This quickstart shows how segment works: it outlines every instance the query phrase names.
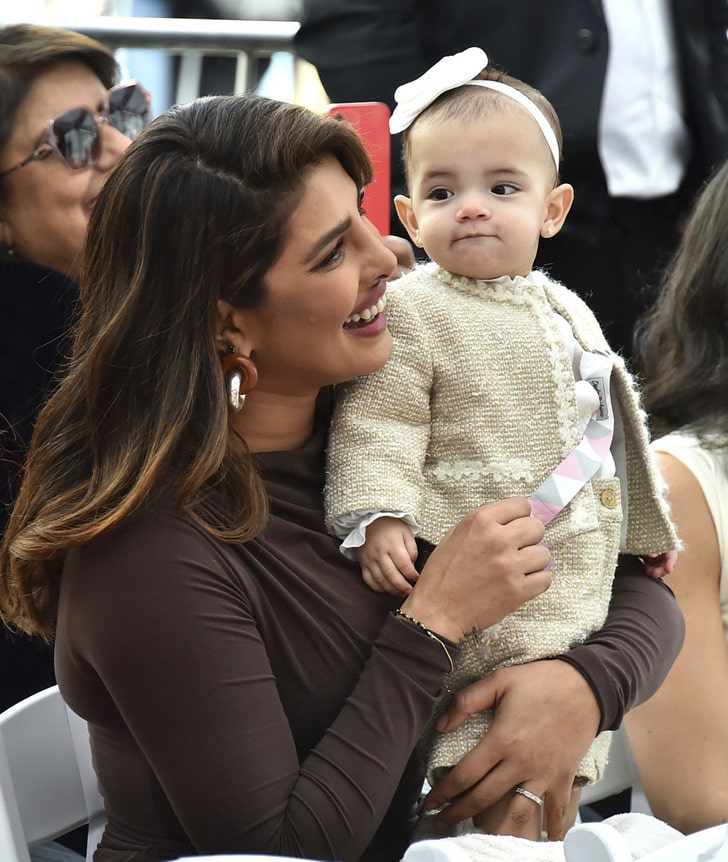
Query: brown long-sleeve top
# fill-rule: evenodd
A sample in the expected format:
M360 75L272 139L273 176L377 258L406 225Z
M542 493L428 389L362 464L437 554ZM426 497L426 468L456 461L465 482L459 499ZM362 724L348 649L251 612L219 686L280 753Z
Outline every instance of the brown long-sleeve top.
M56 641L56 670L63 697L89 722L95 766L107 809L108 825L95 862L150 862L196 853L266 853L323 859L395 861L401 857L422 776L416 745L441 695L448 660L439 644L391 612L399 600L366 589L356 564L346 561L323 527L323 434L316 434L301 450L257 456L271 499L271 519L262 535L243 546L216 541L170 504L157 507L69 555L64 566ZM618 724L625 709L650 694L664 676L681 643L681 618L670 592L635 571L617 578L612 610L605 627L592 641L575 649L567 658L585 674L599 701L605 728Z

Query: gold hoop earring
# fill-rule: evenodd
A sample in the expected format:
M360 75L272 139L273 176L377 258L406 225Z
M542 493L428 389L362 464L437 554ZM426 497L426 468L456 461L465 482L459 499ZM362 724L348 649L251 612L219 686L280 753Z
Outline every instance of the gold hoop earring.
M228 353L222 361L222 369L224 375L229 408L236 413L242 410L247 394L254 388L258 380L258 372L255 364L251 357L235 353L232 345L228 347Z

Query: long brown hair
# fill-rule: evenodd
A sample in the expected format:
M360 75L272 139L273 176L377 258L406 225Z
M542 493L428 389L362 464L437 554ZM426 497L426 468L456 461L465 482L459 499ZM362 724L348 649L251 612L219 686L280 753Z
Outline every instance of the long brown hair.
M265 297L265 274L282 251L288 221L303 191L306 168L332 153L360 187L371 181L371 164L359 139L347 123L323 118L306 109L253 95L204 98L162 114L133 142L110 175L90 219L81 287L82 313L75 331L71 362L58 389L38 417L21 489L0 552L1 577L0 610L5 620L23 631L49 637L53 630L63 558L69 549L87 543L165 494L212 534L228 541L246 541L260 532L267 512L266 497L244 441L230 432L220 359L215 342L217 300L224 299L238 307L255 307ZM222 517L203 504L211 487L222 500Z

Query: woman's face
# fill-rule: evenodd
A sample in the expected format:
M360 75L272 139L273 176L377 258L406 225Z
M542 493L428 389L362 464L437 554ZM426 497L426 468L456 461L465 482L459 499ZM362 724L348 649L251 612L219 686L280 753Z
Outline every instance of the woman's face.
M101 146L99 158L93 166L76 170L71 169L54 153L41 160L33 161L5 177L6 195L0 210L0 239L12 248L20 258L61 271L73 277L77 276L77 266L91 211L108 172L131 141L109 125L101 124ZM70 60L55 64L36 77L27 97L19 107L11 136L0 158L0 169L4 170L20 162L37 147L50 120L73 108L84 107L96 112L104 106L107 90L91 69L82 61Z
M247 350L256 362L260 377L255 391L281 395L314 393L326 386L380 369L391 355L392 344L382 307L387 277L395 270L396 258L382 243L377 231L361 212L358 187L332 155L308 170L303 198L290 219L287 242L279 259L269 270L265 279L267 289L265 301L257 308L243 312Z

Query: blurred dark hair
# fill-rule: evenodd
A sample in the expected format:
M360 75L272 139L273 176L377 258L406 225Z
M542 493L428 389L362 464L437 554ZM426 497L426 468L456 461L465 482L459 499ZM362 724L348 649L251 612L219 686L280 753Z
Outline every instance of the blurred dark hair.
M684 230L679 246L665 272L659 294L651 310L637 325L635 337L635 355L643 380L643 398L655 435L659 436L680 428L689 427L698 433L708 445L725 445L728 441L728 241L728 162L717 171L698 196Z
M410 132L421 118L436 122L453 119L472 121L488 116L493 110L501 111L506 110L517 104L510 96L491 89L463 84L453 89L444 92L422 112L404 133L402 139L402 155L408 185L410 181L409 171L412 158ZM476 80L487 80L496 81L510 86L529 98L545 116L555 135L560 159L562 150L563 140L561 125L556 111L550 102L539 90L493 66L488 66L476 76ZM544 156L550 169L553 169L553 181L555 187L559 181L559 174L547 144L544 138L543 142Z

